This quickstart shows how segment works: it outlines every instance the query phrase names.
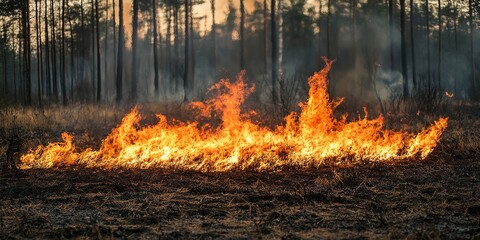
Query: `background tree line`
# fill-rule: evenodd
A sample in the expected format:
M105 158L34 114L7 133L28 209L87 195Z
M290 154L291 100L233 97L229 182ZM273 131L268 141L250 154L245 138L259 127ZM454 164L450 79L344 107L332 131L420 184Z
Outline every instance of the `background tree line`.
M321 55L337 61L330 75L330 90L332 94L364 101L375 98L375 81L381 79L392 85L400 85L401 97L436 96L447 91L455 94L458 98L476 100L480 98L480 74L479 19L480 5L478 0L453 1L449 0L384 0L344 0L340 1L324 0L229 0L225 21L218 21L217 5L220 0L132 0L124 4L124 0L0 0L0 89L2 101L6 104L38 105L101 102L149 101L158 102L185 101L203 97L208 86L220 78L233 76L245 68L250 82L255 83L258 90L255 96L261 101L277 103L290 93L291 97L306 97L306 77L323 66ZM131 16L131 26L126 26L124 16ZM255 5L247 11L245 4Z

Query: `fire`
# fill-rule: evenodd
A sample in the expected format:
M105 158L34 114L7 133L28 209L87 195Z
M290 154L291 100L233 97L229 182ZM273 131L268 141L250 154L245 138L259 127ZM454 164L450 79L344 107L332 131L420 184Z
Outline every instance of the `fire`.
M332 112L342 102L329 100L326 76L333 62L327 61L326 67L309 78L310 87L308 100L300 104L301 113L292 113L286 117L285 124L272 129L258 125L250 119L256 112L241 112L241 105L254 89L245 84L242 72L233 83L226 80L222 80L209 89L216 96L204 102L194 102L190 104L192 111L198 113L198 119L209 119L213 116L220 116L220 125L200 124L200 120L193 122L183 122L175 120L169 120L163 115L157 115L158 124L143 127L139 125L141 117L135 107L103 141L99 150L88 149L84 151L77 151L72 141L73 137L65 133L62 136L64 141L39 147L20 157L24 168L47 168L77 165L88 167L111 168L163 168L202 171L225 171L238 169L243 170L269 171L288 167L305 168L333 164L338 165L363 161L391 161L412 158L425 158L433 151L447 125L447 118L441 118L428 128L417 134L384 129L384 121L382 117L370 120L366 117L357 121L348 122L345 117L336 120Z
M453 98L454 97L454 93L451 93L447 91L446 90L445 95L449 98Z

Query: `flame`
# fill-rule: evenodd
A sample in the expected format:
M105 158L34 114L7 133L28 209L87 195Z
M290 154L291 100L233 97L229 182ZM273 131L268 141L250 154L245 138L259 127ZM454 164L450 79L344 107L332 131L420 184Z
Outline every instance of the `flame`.
M446 90L445 95L449 98L453 98L454 97L454 93L451 93L447 91Z
M447 125L447 118L441 118L428 128L415 135L404 131L384 130L384 121L382 117L369 120L367 110L364 118L357 121L348 122L345 116L337 120L333 114L335 108L340 104L341 100L333 101L328 98L326 77L333 62L326 60L326 67L309 78L310 87L308 100L300 104L301 112L291 114L285 118L285 124L272 129L258 125L250 120L254 112L241 112L241 105L255 88L244 83L244 73L239 74L235 82L222 80L209 89L215 96L204 102L194 102L189 105L199 118L211 120L212 116L221 118L219 124L200 124L200 120L192 122L183 122L175 120L167 120L166 116L158 114L158 124L143 127L139 125L141 117L135 107L103 141L99 150L77 151L72 142L72 136L64 133L63 142L40 146L21 157L22 168L46 168L79 165L89 167L112 168L162 168L203 171L225 171L237 169L246 170L267 171L290 167L302 168L317 167L327 164L338 165L363 161L391 161L412 158L426 158L434 149Z

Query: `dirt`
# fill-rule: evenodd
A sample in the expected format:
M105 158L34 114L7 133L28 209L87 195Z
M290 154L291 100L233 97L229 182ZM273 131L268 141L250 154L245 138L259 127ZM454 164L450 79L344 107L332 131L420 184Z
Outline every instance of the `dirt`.
M0 174L0 239L56 238L197 239L316 239L320 238L351 239L377 238L444 239L480 239L480 161L473 156L468 158L434 157L424 161L412 161L393 164L373 163L348 167L330 167L308 170L288 170L283 172L267 173L240 172L210 173L165 171L160 169L137 170L62 169L30 170L21 171L17 174L7 173Z

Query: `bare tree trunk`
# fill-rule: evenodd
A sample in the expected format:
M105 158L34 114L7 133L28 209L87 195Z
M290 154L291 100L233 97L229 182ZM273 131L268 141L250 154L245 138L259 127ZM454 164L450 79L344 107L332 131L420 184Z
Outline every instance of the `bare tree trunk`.
M4 87L5 85L4 92L4 96L7 96L8 92L8 84L7 59L7 48L6 43L8 39L7 34L7 28L5 24L5 22L3 22L2 31L3 29L3 38L4 44L2 45L3 55L3 62L4 62L3 66L4 82Z
M154 89L155 97L158 97L159 93L159 73L158 64L159 66L158 59L158 54L157 50L158 46L158 39L157 34L158 36L157 29L157 4L156 0L152 0L152 6L153 26L153 48L154 68Z
M331 50L330 45L331 47L330 41L331 23L331 1L333 0L328 0L327 5L327 28L326 33L327 43L326 41L327 47L327 56L331 61L332 57L331 54Z
M108 29L109 13L109 0L106 0L105 15L106 13L105 20L105 31L104 50L104 73L105 83L104 90L105 88L104 99L107 100L108 100L108 94L107 90L108 86L108 70L109 72L108 63L108 56L109 58L108 49L109 33Z
M51 50L52 52L52 71L53 83L52 81L53 88L53 92L55 103L58 103L59 98L58 94L59 94L58 88L57 67L57 60L56 55L57 49L56 45L55 26L55 17L54 4L54 0L51 0L51 7L50 5L51 11L51 26L52 46Z
M282 66L283 64L283 17L282 12L283 4L283 0L277 0L278 10L278 36L278 75L281 79L283 72Z
M276 2L275 0L271 0L271 44L272 54L271 58L272 64L272 80L271 78L272 86L272 102L275 106L277 103L277 95L276 90L277 86L277 74L278 68L277 70L278 58L277 45L276 32L277 34L276 27L276 16L275 12L276 6Z
M65 49L65 4L66 0L62 0L62 20L61 18L62 24L61 22L62 34L61 44L62 58L61 77L62 101L63 105L65 106L67 105L66 86L66 59L65 54L66 56Z
M41 85L42 79L42 71L41 58L42 60L41 51L41 46L39 18L40 18L39 14L38 1L35 1L35 23L36 37L36 41L37 69L37 90L39 107L42 107L42 93L41 88L42 90L42 83Z
M137 62L137 47L138 25L138 0L133 0L133 10L132 31L132 70L131 83L131 87L130 100L134 102L136 101L137 97L137 67L138 69Z
M171 44L171 28L172 8L170 0L167 0L166 13L167 26L166 39L166 69L168 73L169 83L171 86L172 82L172 60L171 53L172 49Z
M69 20L70 34L70 92L71 102L75 102L74 95L75 76L74 72L75 68L74 51L74 46L73 27L72 19L70 16ZM69 2L67 0L68 11L70 15L71 13L71 9L69 5Z
M410 32L411 48L412 68L412 76L413 86L416 90L417 86L416 73L416 62L415 53L416 55L415 48L414 29L414 10L413 12L414 7L413 0L410 0Z
M393 0L389 0L389 15L388 13L389 19L389 33L390 51L390 70L393 71L395 67L394 50L393 36L394 18L393 14L394 6L394 2Z
M429 2L430 1L426 0L426 29L427 45L427 78L428 84L427 82L428 88L428 90L431 90L431 71L430 52L430 30L429 11Z
M474 19L473 12L473 1L469 0L469 5L468 9L469 13L469 17L470 41L470 55L471 75L471 95L474 100L478 100L478 96L476 90L476 86L475 79L476 81L475 71L475 67L474 46L474 34L473 17Z
M190 68L191 71L190 76L190 84L189 84L191 89L194 89L195 77L195 52L194 35L194 31L193 27L194 23L194 20L193 15L194 17L193 10L193 0L190 0L190 5L189 3L190 8L189 13L190 11L190 63L191 61Z
M96 34L96 45L97 69L97 88L96 101L99 102L101 101L101 64L100 47L100 43L99 14L99 7L98 0L95 0L95 14Z
M51 98L52 92L52 83L51 74L50 53L50 45L49 38L48 17L48 9L47 4L47 0L45 2L45 17L44 21L45 25L45 52L46 72L46 80L45 78L46 86L46 94L48 98Z
M401 14L401 53L402 69L402 73L404 82L403 87L403 97L406 101L409 95L408 74L407 62L406 35L406 13L405 0L400 0Z
M123 63L124 33L124 29L123 8L123 0L119 0L119 28L118 45L117 66L116 86L117 94L116 98L116 102L119 103L122 101L123 95L122 96L123 90L122 86L123 74Z
M179 24L178 14L179 8L179 1L174 0L173 13L174 20L173 27L174 32L173 61L173 72L172 74L174 82L175 88L175 92L177 92L178 91L179 81L178 79L179 63L178 57L180 53L179 52L179 43L180 45L179 30L178 26Z
M442 59L442 31L443 27L442 18L442 13L441 0L438 0L438 18L439 32L438 49L437 68L438 85L439 89L442 89L442 73L441 68L442 62L441 57Z
M115 0L112 0L113 10L113 48L114 46L113 53L114 56L113 61L113 71L114 79L117 79L116 75L117 69L117 64L115 64L115 62L117 58L117 45L116 20L116 5ZM108 92L107 94L108 97ZM108 91L108 87L107 90Z
M189 2L190 1L186 0L184 1L185 15L185 30L184 28L185 34L185 41L184 62L184 77L183 81L184 95L184 102L188 101L190 87L189 84L189 78L188 80L189 74L189 23Z
M31 105L31 77L30 66L31 62L30 55L30 35L29 4L30 0L26 0L22 10L22 19L23 41L23 60L24 74L25 94L24 103L27 105Z
M244 43L245 45L244 32L245 17L244 0L240 0L240 11L241 15L240 26L240 69L243 70L245 69L245 48Z
M454 20L453 18L454 24L454 32L455 50L455 57L454 76L454 94L457 95L457 91L458 73L458 35L457 31L458 23L458 9L457 2L455 2L454 9Z
M268 26L267 11L268 13L267 4L267 0L264 0L263 5L263 13L264 35L263 33L264 41L264 74L267 74L268 68Z
M212 67L215 74L216 70L216 29L215 10L215 0L211 0L211 5L212 23L212 40L213 54L212 52L213 60L213 66Z

